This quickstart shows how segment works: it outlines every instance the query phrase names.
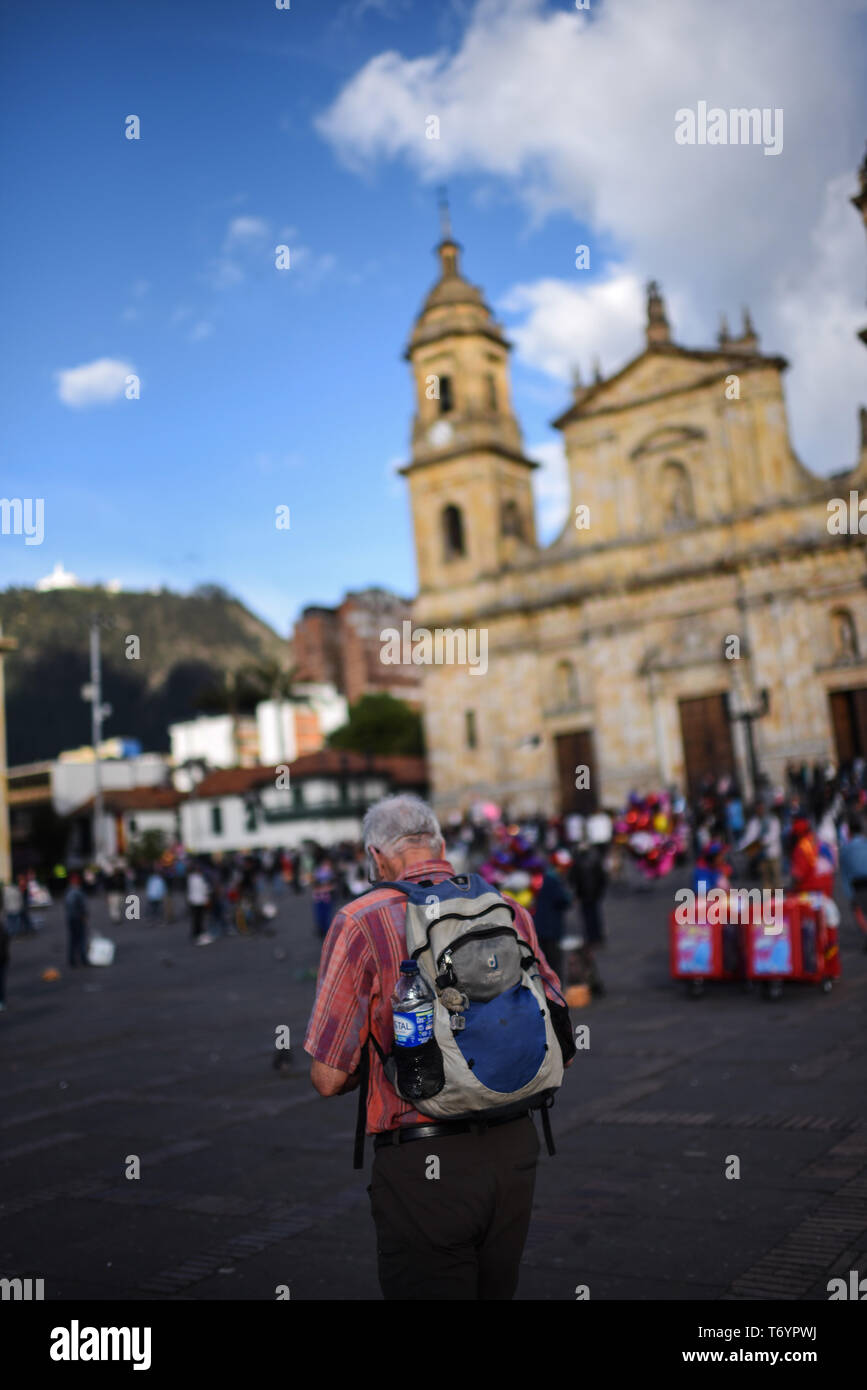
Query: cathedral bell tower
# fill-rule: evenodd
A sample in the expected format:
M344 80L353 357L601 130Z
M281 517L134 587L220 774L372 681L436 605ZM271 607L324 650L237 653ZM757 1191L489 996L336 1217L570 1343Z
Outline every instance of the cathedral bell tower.
M452 235L446 203L441 205L442 238L436 249L441 271L415 322L405 356L412 366L416 398L410 462L399 471L409 480L420 593L459 588L483 576L495 574L536 547L531 471L538 466L524 455L521 431L511 406L508 362L510 346L478 289L462 277L459 262L460 247Z

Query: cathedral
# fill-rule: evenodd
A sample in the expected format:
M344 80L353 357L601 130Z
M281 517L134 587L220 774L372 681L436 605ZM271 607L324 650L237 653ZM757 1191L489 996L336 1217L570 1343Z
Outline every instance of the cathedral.
M416 320L405 354L413 374L416 402L409 461L401 470L409 485L419 589L413 609L415 629L483 632L487 651L485 670L448 660L423 666L422 695L433 802L442 815L491 799L515 814L560 813L621 805L629 792L674 785L693 793L707 775L733 774L749 796L763 777L782 784L787 764L867 756L867 536L828 525L835 499L867 496L867 413L862 408L860 456L850 472L819 478L802 466L790 441L783 392L784 357L764 353L748 313L738 335L723 327L715 347L693 349L675 342L659 286L648 285L645 348L613 376L574 387L573 398L553 424L563 435L571 496L566 523L551 545L537 542L531 479L536 464L526 456L510 393L509 344L478 289L466 281L448 224L437 250L441 271ZM853 203L867 224L867 158Z

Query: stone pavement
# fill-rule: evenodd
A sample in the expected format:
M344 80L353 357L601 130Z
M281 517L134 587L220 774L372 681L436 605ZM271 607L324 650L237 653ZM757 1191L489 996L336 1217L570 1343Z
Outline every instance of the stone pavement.
M189 943L186 919L155 927L129 922L110 932L119 947L113 967L68 971L60 915L52 909L39 936L13 940L6 1012L0 1019L0 1276L45 1278L45 1299L274 1300L277 1285L287 1285L293 1300L379 1299L365 1176L351 1169L356 1096L324 1101L311 1089L303 1040L318 953L308 898L283 895L273 937L231 937L203 949ZM867 1028L867 954L846 915L842 932L843 979L828 996L809 986L789 986L776 1004L722 983L693 1001L668 979L666 918L677 882L609 900L609 944L602 963L609 994L573 1017L590 1025L590 1049L579 1054L552 1113L557 1157L540 1156L535 1205L518 1298L573 1301L577 1285L588 1285L591 1299L826 1299L827 1279L855 1268L867 1275ZM294 1049L286 1071L273 1068L275 1029L289 1025ZM740 1180L724 1177L729 1155L740 1157ZM131 1155L141 1158L140 1180L124 1176ZM62 971L55 984L39 978L48 964ZM101 902L93 920L106 922Z

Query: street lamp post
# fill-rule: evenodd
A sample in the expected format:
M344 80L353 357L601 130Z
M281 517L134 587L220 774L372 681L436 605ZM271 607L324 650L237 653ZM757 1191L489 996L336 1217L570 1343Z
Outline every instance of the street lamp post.
M18 645L16 638L3 636L0 623L0 881L7 883L11 881L12 871L8 798L6 729L5 720L5 702L4 659L6 654L16 649Z
M743 723L745 730L749 768L752 785L753 800L759 795L761 774L758 764L753 727L755 722L769 713L770 701L768 689L763 687L759 692L758 704L750 703L747 698L732 698L731 694L727 695L728 714L730 722L734 723L738 722Z
M100 630L106 621L97 616L92 620L90 630L90 682L82 688L82 697L91 703L92 738L94 757L94 786L92 828L92 849L94 861L99 862L102 850L103 798L99 750L102 739L102 721L112 713L112 706L102 701L102 689Z

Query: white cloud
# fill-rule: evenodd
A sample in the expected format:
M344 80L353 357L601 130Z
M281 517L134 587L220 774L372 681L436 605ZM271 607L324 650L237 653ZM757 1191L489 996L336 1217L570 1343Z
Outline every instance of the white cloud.
M265 237L269 232L269 225L263 218L252 216L238 216L231 221L227 230L226 239L227 244L239 242L247 242Z
M201 341L211 336L214 331L214 326L212 322L205 320L200 320L193 325L188 334L188 341L195 342Z
M579 367L584 381L588 380L594 361L597 357L606 376L640 350L644 309L644 288L634 272L616 268L599 281L572 283L552 278L515 286L499 301L498 308L506 314L515 313L523 316L523 320L507 329L523 361L564 381L571 381L574 367Z
M58 397L65 404L74 408L80 408L107 403L123 395L127 376L135 371L129 363L116 359L104 358L73 368L59 370L54 374L58 384Z
M591 228L591 253L617 245L620 278L661 280L677 341L704 346L713 343L720 310L734 320L741 303L748 302L766 350L808 354L794 365L789 392L798 399L796 444L808 464L825 470L853 453L853 374L861 370L864 350L847 329L864 288L863 231L846 197L855 190L861 128L867 115L863 44L855 27L867 0L826 0L822 7L779 0L729 0L725 7L693 0L669 0L663 9L645 0L609 0L588 14L572 9L551 9L541 0L479 0L455 53L444 49L408 60L394 50L377 55L350 79L316 125L344 161L360 171L381 159L402 159L427 183L452 173L496 179L524 205L532 224L566 212ZM682 146L674 141L676 110L704 101L724 108L783 108L784 150L774 158L753 146ZM559 362L564 337L582 349L581 333L559 326L546 347L540 325L547 283L521 287L531 317L524 336L531 352ZM612 341L627 331L614 302L614 325L599 330ZM439 116L441 139L425 139L425 118ZM589 288L569 297L574 310L593 302ZM830 359L817 350L829 337L835 341ZM860 264L854 267L850 248L861 238ZM831 255L827 238L840 243L843 255ZM561 314L548 304L549 322Z

